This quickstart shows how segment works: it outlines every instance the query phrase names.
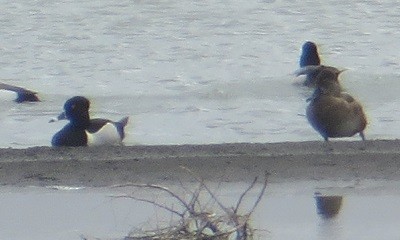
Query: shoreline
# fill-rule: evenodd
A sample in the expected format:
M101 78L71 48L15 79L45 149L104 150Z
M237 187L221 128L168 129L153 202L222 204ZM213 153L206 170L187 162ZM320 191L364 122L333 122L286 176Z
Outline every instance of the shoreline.
M330 181L375 180L400 181L400 140L369 140L364 142L360 141L349 142L345 141L334 141L327 143L321 141L303 142L259 143L234 143L203 145L163 145L111 146L68 148L36 147L24 149L0 149L0 183L4 186L39 186L62 185L97 187L105 187L132 182L140 183L191 182L195 181L192 175L179 166L185 166L206 181L233 182L250 182L257 176L263 176L265 172L269 173L269 183L281 183L295 181Z

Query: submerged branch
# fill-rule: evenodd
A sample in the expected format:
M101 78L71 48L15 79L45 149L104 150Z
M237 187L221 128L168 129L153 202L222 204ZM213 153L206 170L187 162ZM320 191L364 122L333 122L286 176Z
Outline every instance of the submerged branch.
M128 186L132 187L145 188L149 188L153 189L160 190L167 193L180 202L182 206L184 206L186 209L190 211L190 206L179 196L166 187L161 186L152 184L139 184L130 183L126 184L116 186L118 187L128 187Z
M182 218L184 218L184 214L177 211L171 208L156 202L155 201L142 198L138 198L133 196L123 195L119 195L121 196L111 196L114 198L126 198L133 199L137 201L149 203L153 204L155 206L159 207L177 215Z
M151 184L130 184L120 185L117 187L131 187L148 188L168 193L174 199L178 201L183 207L181 211L173 209L172 207L157 202L153 200L126 195L122 196L115 196L115 198L128 198L143 202L149 203L166 210L180 217L180 221L169 227L151 231L142 232L139 236L136 234L125 237L125 240L183 240L196 240L200 239L215 240L226 240L230 239L243 240L248 240L253 238L253 231L248 222L252 213L260 202L266 190L268 173L265 172L264 181L262 184L261 189L253 205L247 213L242 215L239 214L239 209L248 193L257 185L258 177L255 178L239 197L237 202L234 207L228 208L219 200L214 192L205 184L204 179L200 178L191 170L186 167L180 166L190 173L199 184L196 188L189 190L181 182L181 188L191 195L187 202L183 197L167 188L162 186ZM208 211L199 198L205 194L211 197L214 206L218 206L218 211ZM216 214L218 212L223 214Z
M234 210L235 215L236 214L242 201L247 193L254 187L258 179L258 177L255 177L255 178L249 187L243 192L239 198L239 199Z

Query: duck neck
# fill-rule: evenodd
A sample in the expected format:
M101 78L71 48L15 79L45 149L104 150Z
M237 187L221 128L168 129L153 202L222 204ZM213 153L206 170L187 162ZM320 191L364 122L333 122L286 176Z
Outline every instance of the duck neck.
M300 59L300 63L299 64L301 68L304 67L312 65L320 65L320 60L318 54L319 53L310 53L306 54L303 54Z
M79 128L85 129L89 127L90 123L90 118L88 112L86 115L86 113L79 116L74 117L70 119L70 122L74 127Z
M340 85L334 81L328 81L324 86L320 86L316 89L319 89L320 94L330 95L334 96L339 97L341 96L341 92L342 92Z

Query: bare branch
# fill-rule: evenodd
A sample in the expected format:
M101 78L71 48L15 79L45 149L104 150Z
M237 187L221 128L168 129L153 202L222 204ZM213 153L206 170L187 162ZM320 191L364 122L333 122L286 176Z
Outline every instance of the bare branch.
M256 182L257 182L258 178L259 177L255 177L255 178L251 184L241 195L237 203L235 208L234 209L234 213L236 214L243 199L246 194L254 187Z
M116 186L117 187L133 187L144 188L148 188L157 189L163 191L167 193L173 197L181 203L186 209L190 211L190 208L188 204L179 196L173 192L169 189L165 187L157 185L151 184L141 184L127 183L129 184L125 184Z
M249 223L250 216L260 202L266 190L268 173L265 171L265 178L264 182L259 184L261 188L250 211L243 215L238 214L239 210L245 199L258 184L257 183L260 178L256 177L240 196L234 208L226 208L217 197L220 191L215 191L214 185L210 185L214 190L212 191L210 187L206 185L205 180L200 177L187 167L181 166L181 168L190 173L193 178L198 182L198 185L194 184L194 187L185 187L183 183L179 182L184 194L180 196L176 193L166 187L149 184L130 184L120 185L117 187L135 187L148 188L166 193L179 202L179 209L175 210L171 205L166 206L153 200L131 196L116 196L116 198L130 198L138 201L150 203L171 213L171 216L176 215L181 218L178 224L164 229L159 229L153 232L149 232L141 237L128 237L124 239L141 240L150 240L163 239L167 240L178 239L229 239L246 240L252 237L254 232ZM208 211L207 205L211 205L217 210ZM215 211L222 212L222 214L216 214ZM188 198L187 194L192 194Z
M179 217L184 218L184 214L181 213L171 208L161 204L154 201L142 198L138 198L133 196L121 195L119 196L111 196L114 198L126 198L133 199L138 201L150 203L156 206L166 210L179 216Z
M216 200L211 196L210 196L209 200L205 202L202 206L201 210L203 211L207 209L209 205L210 206L213 206L211 205L215 204ZM220 190L222 185L222 181L219 181L216 187L215 186L214 194Z
M247 218L251 217L250 216L254 211L257 206L261 200L265 192L267 186L269 173L266 171L264 174L264 183L263 183L261 191L258 196L256 201L250 211L249 210L248 216Z
M201 205L199 201L199 197L203 186L201 183L199 185L193 193L192 196L191 200L190 200L188 205L190 206L191 214L195 213L195 210L196 202L200 207Z
M231 214L231 211L222 204L214 194L208 187L204 182L203 179L202 179L197 176L196 176L194 172L188 168L184 166L179 166L184 169L190 173L191 173L195 180L202 184L204 188L208 193L216 202L220 207L223 210L229 215Z

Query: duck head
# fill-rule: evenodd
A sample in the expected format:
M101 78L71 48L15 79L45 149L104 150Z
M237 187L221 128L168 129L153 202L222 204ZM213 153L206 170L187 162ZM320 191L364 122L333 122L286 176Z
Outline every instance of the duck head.
M70 121L71 124L78 127L82 127L84 128L90 125L90 121L89 112L90 102L87 98L80 96L76 96L67 100L64 105L64 112L63 112L58 116L56 120L62 120L66 119ZM49 122L51 122L55 121L54 119Z
M299 64L301 68L306 66L313 65L320 65L320 60L316 44L312 42L308 41L304 43L302 47L302 53L301 55Z
M339 83L338 76L345 70L338 70L335 68L331 69L325 69L323 70L317 75L316 80L316 91L318 91L323 94L328 94L336 96L340 96L342 89Z

